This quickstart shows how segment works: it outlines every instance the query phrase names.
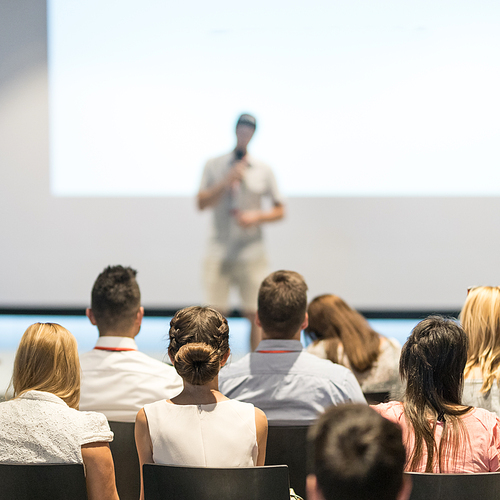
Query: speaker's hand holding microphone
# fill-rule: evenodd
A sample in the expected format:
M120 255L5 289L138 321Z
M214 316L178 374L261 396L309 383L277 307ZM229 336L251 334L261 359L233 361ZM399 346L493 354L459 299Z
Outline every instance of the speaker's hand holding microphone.
M227 180L232 200L231 207L231 211L235 216L238 211L238 205L237 200L241 187L241 183L244 178L245 171L248 165L248 163L245 158L246 153L239 151L235 151L235 158L232 163L232 166L228 173Z

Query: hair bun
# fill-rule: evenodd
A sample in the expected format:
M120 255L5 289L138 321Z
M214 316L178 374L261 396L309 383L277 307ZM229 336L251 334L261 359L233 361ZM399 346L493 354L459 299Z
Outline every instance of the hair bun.
M174 366L179 375L186 381L193 385L203 385L214 379L217 375L220 369L220 359L217 350L204 343L191 343L185 345L180 348L175 356L174 362Z

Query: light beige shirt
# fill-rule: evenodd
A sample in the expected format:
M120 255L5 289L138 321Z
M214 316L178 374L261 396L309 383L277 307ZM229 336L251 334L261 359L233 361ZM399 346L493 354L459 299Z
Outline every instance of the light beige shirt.
M279 192L273 172L269 166L247 154L248 166L241 182L223 194L217 205L213 207L213 223L208 246L208 255L212 258L223 260L257 260L265 255L262 234L262 228L259 226L244 228L238 225L234 215L234 210L257 210L262 208L263 199L268 198L273 205L282 204L283 200ZM235 153L231 153L209 160L204 169L200 186L200 191L207 189L221 181L232 167Z

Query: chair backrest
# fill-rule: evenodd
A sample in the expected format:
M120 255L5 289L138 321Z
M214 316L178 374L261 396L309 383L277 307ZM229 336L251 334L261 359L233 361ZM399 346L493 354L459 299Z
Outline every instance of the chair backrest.
M0 464L0 500L87 500L87 494L84 470L83 464Z
M407 473L404 473L411 477L413 484L410 500L471 500L475 499L486 500L500 499L500 473L492 472L490 473L458 474Z
M110 421L109 425L114 434L114 438L110 445L114 463L115 470L116 486L120 500L138 500L140 493L140 467L134 436L135 423L131 422L116 422Z
M154 464L144 464L143 469L145 500L285 500L289 500L289 492L288 471L286 466L227 468L190 467Z
M390 399L390 393L388 392L366 392L368 393L364 393L365 398L368 404L371 405L376 405L376 404L388 402Z
M297 494L305 498L305 490L307 471L307 433L310 426L283 426L269 425L265 465L287 465L289 470L290 480L290 485Z

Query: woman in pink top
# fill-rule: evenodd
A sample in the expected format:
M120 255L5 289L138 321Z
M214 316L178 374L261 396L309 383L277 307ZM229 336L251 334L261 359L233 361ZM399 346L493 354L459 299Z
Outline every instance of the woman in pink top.
M452 320L432 315L417 325L403 347L400 362L400 374L406 385L404 403L392 402L374 406L375 410L388 419L401 425L407 453L406 471L418 472L465 473L499 471L500 423L495 414L483 409L461 405L461 398L464 378L463 374L467 358L467 337L462 328Z

